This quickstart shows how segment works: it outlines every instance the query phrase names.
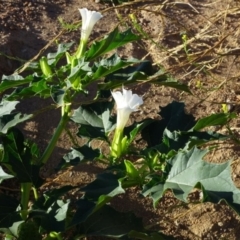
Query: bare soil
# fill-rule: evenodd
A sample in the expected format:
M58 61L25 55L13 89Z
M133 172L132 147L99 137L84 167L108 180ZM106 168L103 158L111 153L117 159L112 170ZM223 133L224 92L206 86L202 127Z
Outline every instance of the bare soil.
M131 120L140 120L145 116L156 118L160 106L164 106L173 101L183 101L186 106L186 111L191 113L198 118L222 111L222 104L225 104L239 115L240 83L239 73L240 65L240 21L240 2L236 0L184 0L180 1L166 0L145 0L131 1L123 5L114 7L101 2L97 3L93 1L79 0L1 0L0 17L0 74L10 74L28 60L50 51L55 47L55 39L59 42L79 41L80 31L71 32L63 31L59 22L58 17L69 23L80 20L78 8L86 7L92 10L101 11L105 17L96 25L92 39L105 35L115 27L121 19L125 20L125 24L120 24L120 28L125 29L130 27L136 32L127 14L134 13L145 34L145 38L118 50L118 55L151 59L155 65L164 67L174 78L188 85L192 91L192 95L172 89L148 84L134 86L134 91L140 94L144 94L144 105L141 111L134 114ZM240 217L226 205L209 203L195 204L191 203L185 204L178 201L169 191L158 204L157 209L153 209L151 200L139 197L138 189L129 189L126 195L113 199L112 205L122 211L132 211L138 216L142 217L146 225L153 225L156 230L161 230L166 234L178 239L199 240L197 239L216 240L221 239L236 240L240 239ZM93 180L96 173L101 172L102 165L96 164L89 164L69 169L56 175L53 170L63 155L72 145L68 135L64 132L51 159L42 174L48 181L44 188L50 188L66 184L85 184ZM42 151L45 148L59 119L60 115L58 111L52 111L40 118L33 119L22 126L28 137L36 140ZM236 186L240 186L239 144L228 141L206 156L206 160L217 163L232 160L232 176ZM20 108L29 112L35 109L49 104L51 100L43 101L36 99L22 103ZM231 129L238 139L240 133L239 118L231 122ZM227 132L225 128L215 129L223 134ZM183 34L187 37L184 43L182 38ZM69 128L74 131L74 126L70 124ZM83 143L83 139L79 139L79 144ZM95 143L98 148L101 143ZM48 49L43 47L48 44Z

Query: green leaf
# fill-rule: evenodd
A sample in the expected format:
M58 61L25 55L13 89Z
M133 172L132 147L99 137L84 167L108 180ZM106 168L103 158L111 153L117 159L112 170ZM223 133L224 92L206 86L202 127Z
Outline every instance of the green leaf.
M75 166L81 163L89 161L92 161L100 156L100 154L101 154L99 149L92 149L92 148L89 144L78 148L72 148L72 151L64 155L64 156L61 162L58 167L58 169L62 169L71 166Z
M85 78L87 74L91 74L92 73L92 69L89 66L89 62L84 61L84 59L76 59L77 63L76 61L76 66L72 68L71 67L71 72L69 76L68 75L68 80L72 83L78 78L82 80L83 78L84 80L84 76Z
M0 132L4 134L6 134L10 128L11 128L22 122L23 122L31 118L32 118L33 115L31 114L23 114L23 115L20 113L11 113L13 114L3 115L5 116L0 116Z
M11 113L14 109L15 111L15 106L20 102L16 101L8 101L4 99L0 104L0 132L6 134L9 128L10 128L17 125L17 124L27 120L31 118L32 116L31 114L27 115L27 114L22 115L21 113Z
M16 222L22 220L19 213L17 211L17 207L19 206L20 202L14 197L8 196L1 193L0 196L0 224L1 228L8 228L12 226L14 222Z
M95 139L104 140L106 141L107 140L104 130L103 132L103 128L94 127L94 129L92 126L86 125L81 125L81 126L78 131L77 135L80 137L83 137L91 139Z
M96 180L95 180L86 186L79 190L85 192L85 198L93 200L97 200L101 195L105 195L111 197L113 197L117 195L125 192L121 185L121 183L119 180L119 176L115 175L111 173L104 173L97 175L97 176Z
M132 179L138 179L140 178L138 170L136 168L132 162L128 160L124 160L124 162L126 169L127 176Z
M0 162L12 170L14 175L18 178L21 183L32 182L36 186L40 186L43 181L40 177L39 173L41 165L36 165L36 152L34 148L30 144L25 142L24 137L20 131L20 130L14 128L10 130L8 134L2 137L2 144L4 148L4 153L3 158Z
M39 77L35 75L30 75L26 77L25 78L19 75L14 75L16 74L8 76L3 75L2 80L0 84L0 92L4 92L5 90L19 86L27 83L31 83L33 81L37 80Z
M139 231L143 231L142 219L138 218L132 213L122 213L115 210L111 207L106 205L99 210L90 215L87 220L79 225L78 229L78 233L83 236L100 236L116 238L120 238L128 235L132 230Z
M134 58L126 59L127 60L122 59L116 54L115 54L110 57L106 59L103 59L99 62L95 62L94 67L93 65L93 70L94 72L92 77L91 75L91 81L97 80L119 70L119 69L123 69L125 68L130 65L140 63L143 61ZM125 70L121 70L123 71Z
M180 152L174 157L169 161L172 166L171 170L165 183L160 183L145 191L144 194L145 196L150 194L154 201L154 205L162 197L164 193L167 189L171 189L177 198L183 201L187 202L188 195L194 188L200 184L204 187L204 191L205 197L209 201L216 203L223 199L227 201L229 205L233 207L239 212L240 210L240 191L234 184L231 177L231 161L220 164L211 163L207 162L202 159L207 152L206 150L200 150L196 148L192 148L192 149L188 151Z
M122 33L121 34L118 30L118 28L117 28L113 31L107 36L102 40L98 42L94 42L91 46L89 50L85 53L85 56L87 60L91 60L109 52L122 46L133 41L136 41L140 39L140 37L132 33L130 29Z
M50 89L48 85L47 84L46 79L42 79L42 80L35 82L33 82L29 85L31 86L25 86L17 87L11 94L6 97L6 99L11 101L16 100L28 98L35 96L37 96L37 95L43 98L46 98L50 96Z
M9 234L16 236L18 236L18 232L20 232L18 230L20 225L25 221L22 220L17 222L16 223L15 221L11 227L10 226L8 230L10 231Z
M65 53L65 52L69 50L70 48L74 43L75 42L71 42L69 43L62 43L58 45L58 48L56 53L49 53L47 56L48 60L48 64L51 65L57 66L56 65L57 63Z
M126 134L128 137L128 145L130 145L136 137L138 133L139 133L146 127L153 122L155 121L152 119L145 119L141 122L136 122L129 126L124 128L124 135Z
M221 125L224 125L230 120L237 117L236 114L237 113L216 113L218 114L213 114L204 118L201 119L197 121L197 122L193 128L193 130L198 131L206 127Z
M133 66L128 66L122 69L120 69L106 76L105 79L104 83L100 83L99 85L99 89L105 89L105 90L109 89L113 89L127 84L136 83L136 81L143 81L148 79L148 75L151 75L153 70L152 63L149 61L143 61L136 64Z
M18 101L8 101L4 99L3 99L1 103L0 104L0 116L6 115L11 113L12 111L16 109L16 107L15 109L16 105L20 102Z
M115 125L115 118L111 116L111 111L114 105L114 104L113 100L112 102L98 102L84 106L79 107L77 110L74 110L73 114L71 119L76 123L82 124L81 125L81 126L78 133L79 136L91 138L99 138L103 140L108 140L107 136L107 133L114 129Z
M0 167L0 182L1 184L3 180L12 178L15 176L6 173L4 172L1 166Z

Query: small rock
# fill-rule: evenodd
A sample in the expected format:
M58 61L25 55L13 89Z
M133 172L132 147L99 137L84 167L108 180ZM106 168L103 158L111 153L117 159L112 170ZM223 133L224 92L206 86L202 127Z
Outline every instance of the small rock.
M218 226L222 227L223 226L223 222L218 222L218 224L217 222Z

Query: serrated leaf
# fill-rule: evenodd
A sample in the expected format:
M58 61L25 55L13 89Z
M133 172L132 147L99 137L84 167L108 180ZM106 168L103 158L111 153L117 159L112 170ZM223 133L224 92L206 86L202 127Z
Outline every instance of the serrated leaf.
M68 80L72 83L75 79L79 78L80 79L84 79L84 76L85 78L87 74L92 74L92 70L89 66L89 62L87 62L83 59L81 58L82 59L77 59L76 66L72 68L71 69L70 75L68 76Z
M12 178L15 176L6 173L4 172L1 166L0 167L0 182L1 184L3 180Z
M50 96L50 89L48 85L47 84L46 79L42 79L42 80L35 82L33 82L29 85L31 86L18 87L9 95L5 98L10 101L17 100L32 97L37 95L41 97L46 98Z
M70 48L74 43L75 42L71 42L69 43L62 43L58 45L58 48L56 53L49 53L47 56L48 60L48 64L51 65L57 66L56 65L57 63L65 53L65 52L69 50Z
M113 89L127 84L136 83L136 81L143 81L148 79L148 76L152 74L152 63L149 61L144 61L134 65L135 66L128 66L122 69L120 69L113 73L106 76L105 78L105 82L100 84L99 85L99 89Z
M10 227L9 228L9 229L11 233L12 234L17 237L18 235L19 226L25 221L22 220L20 221L14 222L12 226Z
M82 130L80 129L78 134L80 136L92 138L96 138L97 137L94 131L98 131L98 138L102 139L107 140L106 134L110 131L114 129L115 125L115 118L111 116L111 111L114 105L113 101L111 102L99 102L91 104L86 106L82 106L75 110L71 118L74 122L81 124L80 128L84 128Z
M94 42L91 46L89 50L86 52L85 56L87 60L96 58L111 51L112 50L116 49L130 42L139 40L141 38L140 37L132 33L130 29L122 33L121 34L118 30L118 27L102 40L98 42Z
M3 75L2 80L0 84L0 92L4 92L6 90L12 88L28 83L30 83L40 77L36 76L37 75L30 75L26 77L25 78L19 75L14 75L16 74L8 76Z
M94 127L94 128L91 126L86 125L82 125L79 129L77 133L77 136L92 139L107 140L107 139L103 130L103 128Z
M1 116L0 117L0 132L4 134L6 134L10 128L11 128L22 122L23 122L31 118L34 115L30 114L12 113L7 115Z
M91 81L104 77L108 75L121 69L121 71L123 71L127 69L125 68L128 66L134 64L141 63L142 61L143 60L134 59L136 58L124 59L120 58L117 54L115 54L110 57L106 59L103 59L99 62L95 62L93 69L94 72L92 76L91 77ZM126 75L126 71L125 72Z
M207 196L207 200L216 203L223 199L227 201L230 206L234 206L236 210L240 211L240 191L234 184L231 177L231 161L220 164L211 163L207 162L202 159L207 152L206 150L200 150L196 148L192 148L192 149L188 151L180 152L169 161L172 166L171 170L165 183L161 183L157 184L151 188L144 192L144 196L150 193L156 205L158 200L162 197L164 193L167 189L171 189L177 198L183 201L187 202L188 195L192 190L194 188L200 184L204 187L205 193Z
M19 102L20 101L8 101L3 99L1 103L0 104L0 117L4 115L9 114L14 110L17 109L15 108L16 106Z

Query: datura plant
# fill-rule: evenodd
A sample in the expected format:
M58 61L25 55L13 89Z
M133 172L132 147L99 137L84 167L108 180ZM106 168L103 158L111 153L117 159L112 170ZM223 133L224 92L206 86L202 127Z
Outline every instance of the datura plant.
M88 40L95 24L103 17L101 13L84 8L79 10L82 17L82 25L80 43L76 47L74 43L61 43L56 46L56 52L48 54L36 62L27 63L10 76L3 76L0 85L1 96L0 111L0 183L7 186L11 180L19 190L14 196L2 188L0 195L0 231L5 234L5 239L16 239L21 240L34 239L57 240L66 239L82 239L89 236L98 236L116 238L145 239L168 239L157 229L146 228L139 217L130 212L118 212L111 204L111 199L120 194L124 195L126 189L137 186L143 196L152 198L155 206L168 189L172 190L176 197L186 202L188 194L195 188L202 192L202 201L218 202L223 199L238 212L240 209L239 191L233 184L230 173L230 162L219 165L202 161L207 150L196 148L212 140L223 140L230 137L206 130L212 126L230 124L230 120L235 117L235 113L221 113L212 115L196 121L193 116L185 113L183 103L173 102L164 107L160 107L159 118L153 119L142 116L142 121L138 122L128 123L130 114L138 110L143 103L142 97L129 90L135 83L142 84L146 81L160 86L171 87L190 93L188 87L176 81L161 69L153 68L151 62L139 60L135 58L121 58L115 53L117 48L141 38L128 29L122 33L117 27L105 37L90 44ZM57 142L63 131L67 132L73 141L73 146L68 153L63 156L55 171L64 171L70 166L75 166L87 162L101 162L105 167L96 177L94 181L84 185L67 185L49 190L45 188L45 181L39 172L48 163ZM43 151L21 131L23 123L54 109L59 111L61 116L49 142ZM36 100L36 98L43 99L41 106L46 103L45 99L49 99L52 103L31 112L20 112L16 107L20 101L24 107L24 99ZM98 148L92 148L92 141L100 141L105 144L105 152ZM79 127L76 134L70 133L67 124L70 121ZM86 139L86 145L79 146L74 139L78 137ZM116 101L117 111L115 116L113 109ZM138 141L144 142L139 148ZM75 100L83 99L80 103Z

